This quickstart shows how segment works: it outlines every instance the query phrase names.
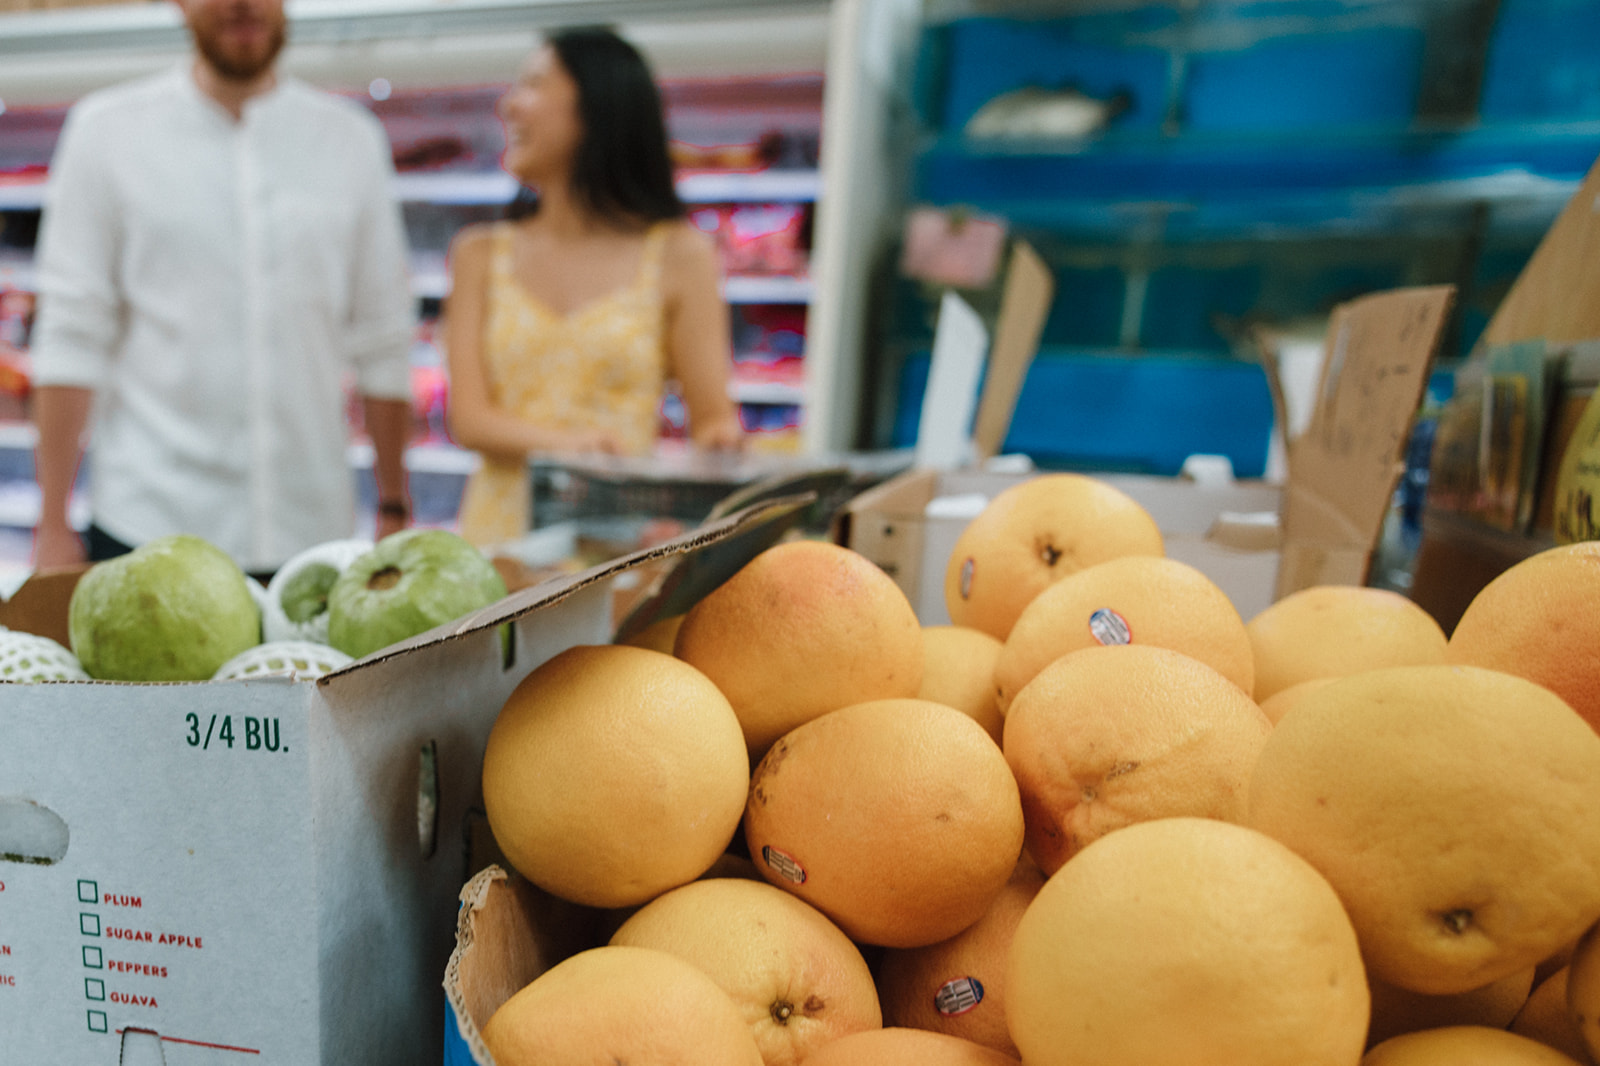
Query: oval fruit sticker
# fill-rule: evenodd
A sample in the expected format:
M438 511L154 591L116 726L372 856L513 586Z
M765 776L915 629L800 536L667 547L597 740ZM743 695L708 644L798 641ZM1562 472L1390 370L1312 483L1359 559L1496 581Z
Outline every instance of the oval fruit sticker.
M1089 627L1091 634L1100 645L1125 645L1131 643L1131 628L1125 618L1111 608L1101 608L1090 614Z
M798 885L804 883L807 876L803 866L791 856L768 845L764 845L761 850L763 860L778 876L791 883Z
M984 989L982 984L976 977L964 976L947 981L939 987L935 995L935 1007L942 1016L954 1016L966 1013L978 1005L984 997Z

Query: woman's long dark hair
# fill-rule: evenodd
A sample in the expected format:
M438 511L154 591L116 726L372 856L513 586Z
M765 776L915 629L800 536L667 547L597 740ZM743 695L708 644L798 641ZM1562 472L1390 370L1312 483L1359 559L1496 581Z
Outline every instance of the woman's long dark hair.
M570 191L583 206L603 217L646 223L685 216L685 207L676 192L661 99L652 72L638 51L609 28L579 26L554 33L546 39L561 64L576 84L579 116L584 132L575 156ZM527 217L538 210L537 194L523 188L507 210L508 218Z

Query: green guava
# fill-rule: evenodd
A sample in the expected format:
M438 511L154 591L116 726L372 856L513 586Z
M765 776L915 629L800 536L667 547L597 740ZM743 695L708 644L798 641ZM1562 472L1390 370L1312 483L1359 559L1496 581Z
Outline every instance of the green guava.
M309 622L327 610L328 594L341 573L337 567L321 562L313 562L301 568L285 583L280 596L280 603L285 614L290 621L298 624Z
M199 537L181 534L155 539L122 556L95 564L79 580L70 599L68 625L70 648L91 678L127 681L209 680L223 663L261 640L261 612L244 573L226 553Z
M326 645L328 637L328 619L326 611L326 594L345 567L374 546L372 540L361 538L342 538L318 543L294 555L279 567L266 586L266 604L263 610L263 642L291 640L306 641Z
M508 594L500 574L479 549L455 533L445 530L408 529L386 537L344 569L328 595L329 645L357 659L494 603Z

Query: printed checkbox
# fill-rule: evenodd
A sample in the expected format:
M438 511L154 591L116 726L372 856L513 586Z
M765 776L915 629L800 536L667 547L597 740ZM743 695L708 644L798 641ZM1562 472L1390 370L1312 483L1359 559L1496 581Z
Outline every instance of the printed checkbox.
M78 894L78 901L82 903L98 903L99 897L97 881L89 880L79 880L77 884Z
M85 946L82 950L83 963L86 968L103 969L103 958L101 948L94 946Z
M85 991L86 999L94 1001L104 1001L106 997L105 990L105 985L102 980L94 978L85 978Z
M97 937L101 935L100 917L96 914L90 913L80 913L80 932L84 935Z
M96 1033L104 1033L108 1032L107 1016L105 1012L96 1010L88 1010L87 1015L88 1031Z

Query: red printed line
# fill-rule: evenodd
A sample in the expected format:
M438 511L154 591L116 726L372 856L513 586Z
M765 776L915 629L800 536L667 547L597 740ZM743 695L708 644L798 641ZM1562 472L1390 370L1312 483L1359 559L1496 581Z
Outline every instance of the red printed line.
M207 1048L256 1055L262 1054L259 1050L243 1047L178 1038L165 1035L157 1034L162 1041ZM124 1031L119 1029L114 1031L119 1035Z

